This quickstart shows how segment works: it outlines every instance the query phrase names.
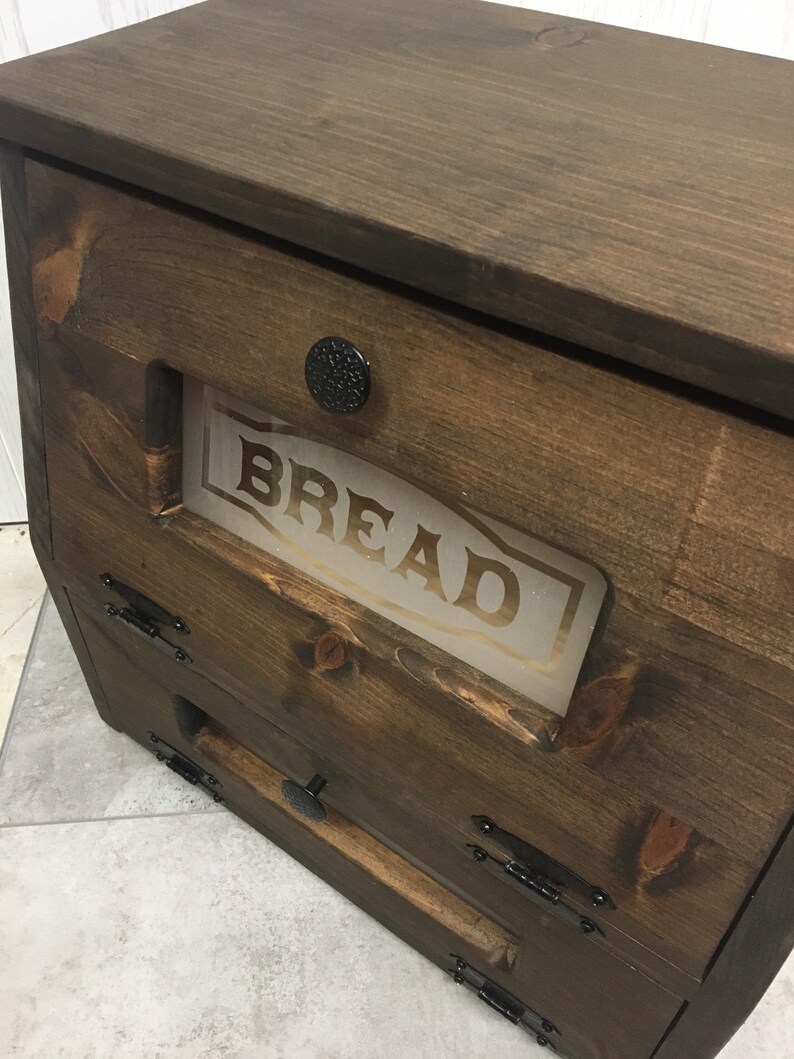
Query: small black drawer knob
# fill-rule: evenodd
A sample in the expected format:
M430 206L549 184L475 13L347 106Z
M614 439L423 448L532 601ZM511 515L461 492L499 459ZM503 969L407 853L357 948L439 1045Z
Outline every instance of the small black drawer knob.
M319 799L320 793L328 783L321 775L315 775L304 787L293 781L285 780L282 784L282 792L285 800L289 806L308 819L317 822L323 821L326 817L326 811Z
M368 399L370 388L370 368L363 355L350 343L342 338L330 336L321 339L312 346L307 355L305 365L305 377L308 388L313 398L324 410L339 414L351 414L361 409Z

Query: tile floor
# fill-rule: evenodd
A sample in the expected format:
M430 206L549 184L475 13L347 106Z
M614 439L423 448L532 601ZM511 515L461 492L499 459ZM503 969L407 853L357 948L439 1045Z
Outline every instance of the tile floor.
M45 589L45 584L31 547L26 524L0 525L0 742L5 730L22 673Z
M430 964L258 834L164 769L145 751L98 719L53 604L46 602L0 761L0 1056L16 1059L224 1059L485 1059L495 1055L546 1056L530 1041L516 1043L516 1030L447 981ZM724 1059L780 1059L794 1054L794 961L790 961L748 1023L723 1054Z

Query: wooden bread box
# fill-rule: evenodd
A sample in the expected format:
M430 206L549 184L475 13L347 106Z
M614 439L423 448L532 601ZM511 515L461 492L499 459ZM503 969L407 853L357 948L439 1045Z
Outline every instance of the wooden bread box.
M101 716L259 829L517 1025L515 1034L577 1059L710 1059L760 998L794 942L792 803L792 268L794 261L792 64L473 0L214 0L141 25L7 66L0 73L2 184L33 543Z

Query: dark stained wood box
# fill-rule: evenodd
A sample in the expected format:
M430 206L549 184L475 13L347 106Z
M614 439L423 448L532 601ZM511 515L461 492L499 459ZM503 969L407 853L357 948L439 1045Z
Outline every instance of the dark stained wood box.
M541 1043L580 1059L709 1059L749 1013L792 946L792 444L792 64L469 0L216 1L0 70L2 182L33 543L101 714L308 865Z

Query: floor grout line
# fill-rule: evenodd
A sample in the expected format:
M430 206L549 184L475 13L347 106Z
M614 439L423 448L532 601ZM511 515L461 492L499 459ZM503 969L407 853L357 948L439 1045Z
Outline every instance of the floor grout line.
M204 809L180 810L171 812L141 813L137 814L95 817L74 819L33 821L22 823L10 823L0 824L0 832L6 830L40 827L65 826L73 824L106 823L124 821L135 821L145 819L156 819L215 814L225 811L214 807L208 807Z
M43 594L42 598L33 600L27 608L23 611L5 628L0 631L0 638L5 636L37 606L41 606L43 601ZM22 674L20 674L20 682L21 684ZM26 654L26 661L27 657L28 651Z
M32 659L37 645L47 606L50 597L49 590L45 588L40 604L40 608L29 644L21 673L18 682L11 708L0 745L0 773L2 771L11 737L14 728L19 705L27 680Z

